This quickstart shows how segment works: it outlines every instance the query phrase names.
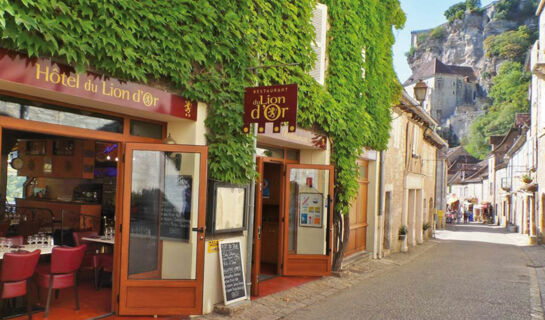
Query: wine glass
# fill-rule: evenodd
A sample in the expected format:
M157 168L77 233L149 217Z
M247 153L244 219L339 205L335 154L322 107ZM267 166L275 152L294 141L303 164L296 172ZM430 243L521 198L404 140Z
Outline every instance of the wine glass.
M41 236L41 240L42 246L43 248L47 247L48 244L47 241L48 240L46 236L45 235L45 234Z
M10 239L6 239L6 245L8 252L9 250L10 249L11 249L13 245L13 241Z

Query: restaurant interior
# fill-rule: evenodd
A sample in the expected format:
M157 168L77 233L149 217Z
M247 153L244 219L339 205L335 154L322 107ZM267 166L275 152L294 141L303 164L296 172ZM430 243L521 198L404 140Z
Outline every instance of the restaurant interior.
M26 318L29 305L36 319L88 319L111 313L112 291L113 253L115 231L114 224L119 157L117 143L90 140L3 129L2 134L2 162L0 180L0 197L2 213L0 224L0 253L3 273L19 266L35 263L35 267L27 272L28 279L17 279L29 284L25 295L2 300L0 307L3 318L22 316ZM39 249L41 254L32 254Z

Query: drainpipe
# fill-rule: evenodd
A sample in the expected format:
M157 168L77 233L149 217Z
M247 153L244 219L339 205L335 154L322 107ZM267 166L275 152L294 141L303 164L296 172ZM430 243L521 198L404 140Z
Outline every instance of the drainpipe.
M384 151L380 151L379 155L380 159L379 164L379 202L377 218L377 225L379 225L378 236L379 234L378 243L377 258L380 259L383 257L383 245L382 241L383 237L385 223L380 224L380 218L383 214L384 202L384 191L383 193L384 187Z
M251 180L250 187L250 198L248 211L249 215L248 220L248 232L247 245L246 252L247 250L246 265L246 287L247 297L249 300L251 296L252 276L251 274L252 268L253 240L254 228L255 204L256 188L255 178ZM257 124L253 124L253 132L254 136L253 141L253 158L254 168L257 164L256 159L257 135Z

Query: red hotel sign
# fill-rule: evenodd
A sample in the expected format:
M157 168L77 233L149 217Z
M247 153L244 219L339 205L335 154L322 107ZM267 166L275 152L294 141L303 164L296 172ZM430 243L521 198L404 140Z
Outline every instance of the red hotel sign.
M197 103L165 91L131 82L126 82L92 73L78 74L74 72L73 68L53 62L47 59L30 58L24 55L0 48L0 80L4 80L30 86L67 94L73 96L85 98L129 108L165 114L196 121L197 117Z
M297 84L291 84L289 85L282 85L262 87L246 88L244 103L244 123L243 132L250 133L250 123L257 123L259 133L265 132L265 123L273 123L273 132L280 133L280 124L288 122L288 132L296 132L297 102Z

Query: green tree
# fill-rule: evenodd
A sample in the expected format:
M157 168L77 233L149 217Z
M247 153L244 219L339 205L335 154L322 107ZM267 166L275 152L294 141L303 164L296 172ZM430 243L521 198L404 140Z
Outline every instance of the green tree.
M485 53L487 57L496 57L507 60L522 62L524 61L526 54L530 47L537 38L536 32L531 30L528 26L522 25L516 30L508 31L498 35L489 36L485 41L484 45L485 49Z
M487 155L490 150L487 140L491 135L503 135L513 126L516 113L528 112L529 108L529 102L527 98L528 90L531 78L529 74L523 71L521 64L517 62L506 62L501 67L497 76L492 79L493 83L489 95L493 102L487 113L479 117L471 124L465 147L471 154L478 158L482 159Z

